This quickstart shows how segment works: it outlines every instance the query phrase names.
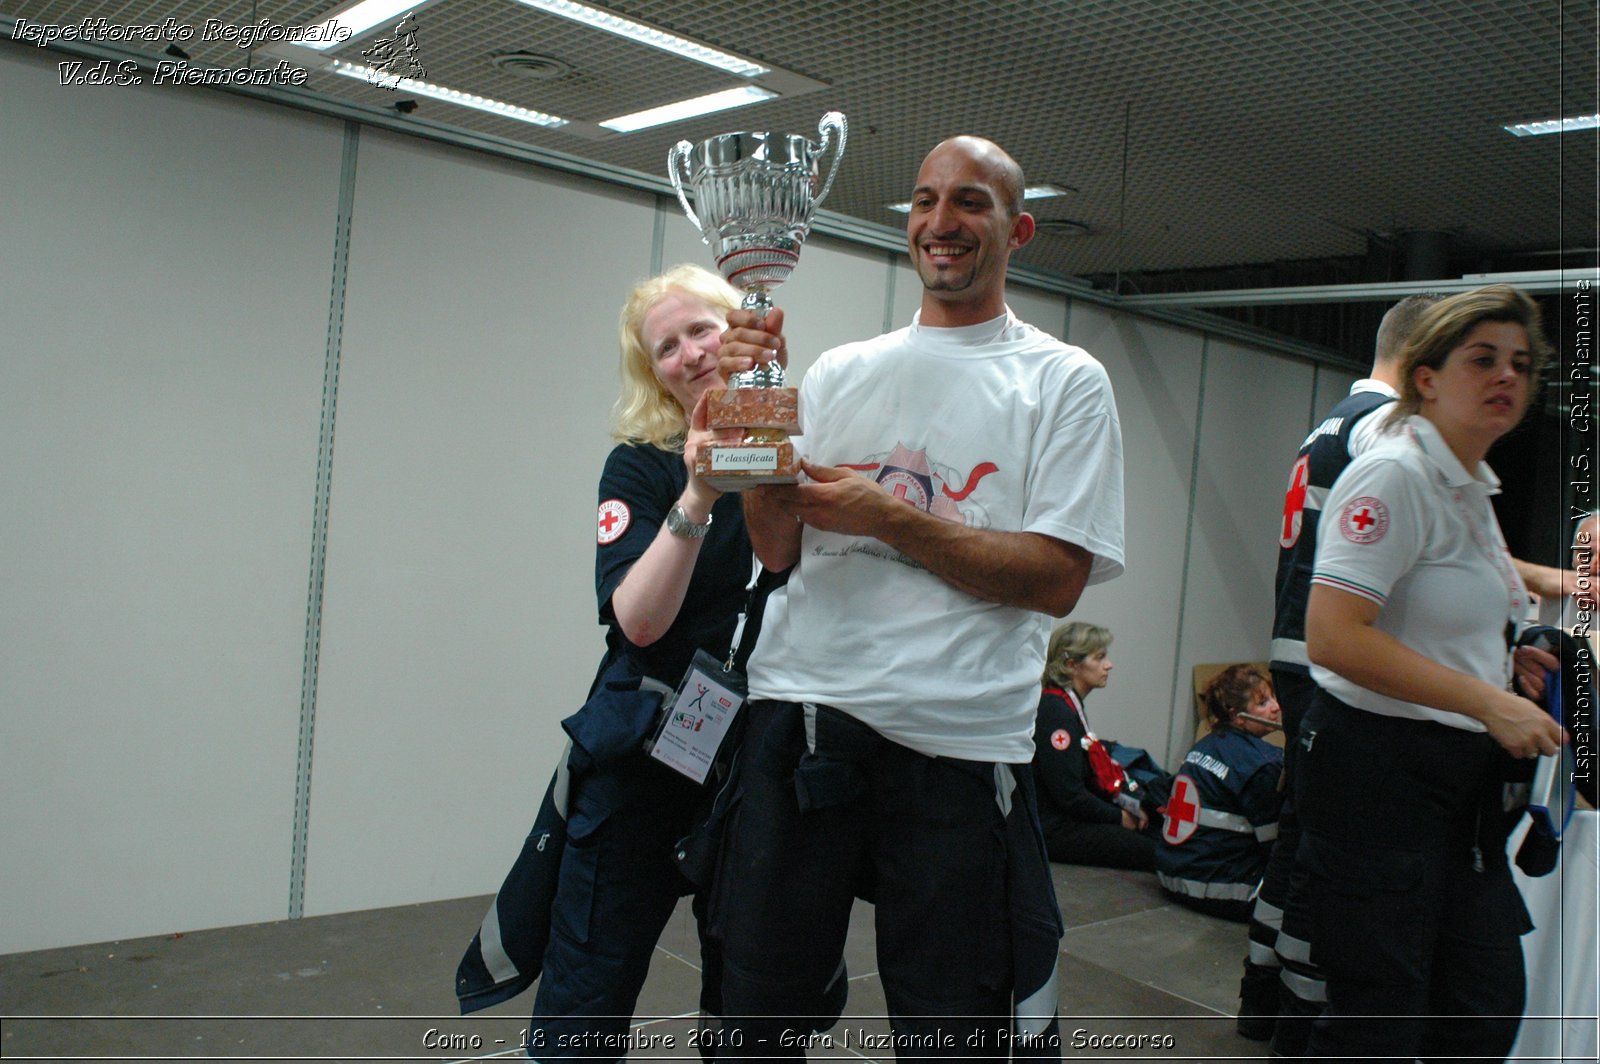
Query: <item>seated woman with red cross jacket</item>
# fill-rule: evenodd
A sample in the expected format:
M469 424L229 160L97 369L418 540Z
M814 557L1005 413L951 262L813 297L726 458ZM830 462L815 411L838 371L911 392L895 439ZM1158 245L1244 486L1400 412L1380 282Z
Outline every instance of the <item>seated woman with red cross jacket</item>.
M1156 872L1164 892L1174 900L1205 913L1240 922L1248 922L1276 834L1282 795L1279 789L1284 752L1260 738L1281 726L1281 713L1269 680L1254 667L1240 664L1225 669L1204 689L1202 700L1212 729L1190 749L1176 776L1165 813L1165 825L1155 857Z
M1071 622L1056 629L1049 642L1043 681L1044 687L1036 717L1034 767L1037 782L1040 820L1051 862L1151 871L1154 867L1155 829L1140 802L1130 796L1127 775L1090 728L1083 703L1090 691L1106 686L1113 666L1106 653L1113 636L1108 629L1084 622Z

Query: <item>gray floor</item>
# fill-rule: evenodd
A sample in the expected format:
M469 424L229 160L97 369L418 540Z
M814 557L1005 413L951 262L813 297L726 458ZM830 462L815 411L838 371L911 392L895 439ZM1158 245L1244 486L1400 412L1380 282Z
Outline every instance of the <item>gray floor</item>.
M452 986L454 970L490 899L478 898L0 956L0 1058L45 1060L94 1059L452 1060L518 1059L531 993L465 1019L458 1014ZM1150 875L1053 865L1067 932L1062 944L1060 999L1065 1058L1209 1061L1264 1058L1263 1047L1234 1034L1232 1018L1245 930L1166 903ZM664 934L637 1012L634 1059L696 1057L689 1043L698 986L694 927L684 903ZM858 904L847 950L852 989L845 1019L810 1054L811 1059L882 1059L891 1055L870 1048L871 1036L886 1034L869 907Z

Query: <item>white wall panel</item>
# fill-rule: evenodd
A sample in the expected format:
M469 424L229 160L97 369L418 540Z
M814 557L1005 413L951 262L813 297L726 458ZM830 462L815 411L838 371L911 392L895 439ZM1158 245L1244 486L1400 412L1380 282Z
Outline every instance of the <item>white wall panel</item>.
M7 574L0 600L0 846L1 952L279 918L286 914L297 730L320 402L341 148L341 124L206 92L154 87L60 88L50 55L0 53L0 183L9 205L0 217L0 317L7 323L0 369L0 548Z
M1007 305L1018 318L1059 339L1065 339L1068 314L1068 302L1065 296L1019 285L1010 285L1007 290Z
M1168 762L1169 733L1176 733L1185 750L1193 731L1184 732L1189 716L1179 716L1174 727L1172 687L1179 635L1178 627L1201 368L1202 339L1199 335L1077 300L1071 305L1069 341L1085 348L1103 363L1112 382L1123 432L1125 472L1126 572L1115 580L1087 588L1071 618L1104 625L1116 635L1110 654L1114 668L1108 687L1094 696L1088 707L1096 728L1107 738L1148 749L1160 761Z
M652 199L543 173L525 166L366 130L358 168L333 479L306 887L307 915L493 891L518 848L564 742L557 722L580 706L603 647L593 596L595 485L608 450L609 409L618 391L616 317L629 285L649 271Z
M1305 435L1312 371L1308 365L1213 339L1209 341L1190 559L1186 584L1179 661L1180 691L1174 707L1192 703L1191 671L1195 664L1266 660L1269 655L1278 528L1288 468Z
M1315 371L1315 393L1308 419L1307 432L1317 424L1337 402L1347 396L1350 388L1357 380L1362 379L1359 375L1327 367L1317 367ZM1287 466L1284 477L1287 478Z
M660 266L664 269L681 262L694 263L715 272L717 268L712 250L704 241L699 230L688 220L675 196L663 195L656 198L656 207L660 214L658 224L662 247ZM803 248L800 269L805 269L808 259L808 251ZM787 283L779 287L777 299L779 303L788 287ZM649 266L647 261L642 268L641 277L648 276Z
M5 853L0 951L280 918L287 911L317 451L344 125L202 89L59 88L52 54L0 53L0 140L27 150L1 152L0 302L9 344L0 366L0 483L9 504L0 523L0 548L10 560L0 610L0 841ZM616 317L623 295L653 264L711 259L673 200L365 128L360 134L333 460L305 892L308 915L492 891L515 853L562 744L558 722L581 701L602 648L592 589L595 489L617 386ZM1171 758L1188 744L1190 665L1265 654L1281 479L1310 420L1346 390L1341 376L1213 340L1203 383L1201 336L1018 285L1009 298L1020 317L1088 349L1107 366L1119 401L1127 460L1128 573L1086 593L1075 615L1113 628L1118 672L1090 708L1103 732ZM818 236L778 295L799 371L826 348L910 323L922 288L904 257ZM1201 393L1205 394L1193 533L1186 527Z
M892 294L892 317L888 328L897 329L909 325L920 308L923 289L919 278L907 257L898 254L894 259L893 278L894 288Z

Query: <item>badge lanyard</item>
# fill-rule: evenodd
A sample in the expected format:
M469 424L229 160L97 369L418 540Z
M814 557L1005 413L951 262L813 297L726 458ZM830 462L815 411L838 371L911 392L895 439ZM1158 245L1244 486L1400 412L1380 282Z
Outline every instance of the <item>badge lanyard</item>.
M1097 741L1090 727L1085 710L1074 689L1067 687L1046 689L1057 692L1072 708L1083 726L1086 738L1085 743Z
M737 619L727 660L723 663L703 649L697 650L686 674L674 692L665 701L661 721L649 750L651 756L698 783L704 783L748 693L745 677L733 668L744 639L746 621L755 603L757 584L763 568L758 560L753 560L752 575L746 587L746 602Z
M1069 686L1057 689L1075 712L1083 726L1085 735L1080 744L1090 764L1091 773L1102 787L1111 793L1109 800L1139 816L1141 804L1133 792L1138 789L1137 783L1115 759L1091 730L1084 707L1076 691Z

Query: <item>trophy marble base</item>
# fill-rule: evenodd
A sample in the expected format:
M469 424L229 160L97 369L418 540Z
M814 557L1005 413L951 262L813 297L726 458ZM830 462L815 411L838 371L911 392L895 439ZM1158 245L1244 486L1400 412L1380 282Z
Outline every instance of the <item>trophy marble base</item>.
M714 429L736 428L741 429L770 429L785 433L801 433L798 389L791 387L747 387L714 391L708 395L706 413L708 426Z
M750 441L733 444L715 444L704 447L696 456L695 474L699 479L720 491L735 492L762 485L799 483L803 464L792 443L785 439L780 441Z

